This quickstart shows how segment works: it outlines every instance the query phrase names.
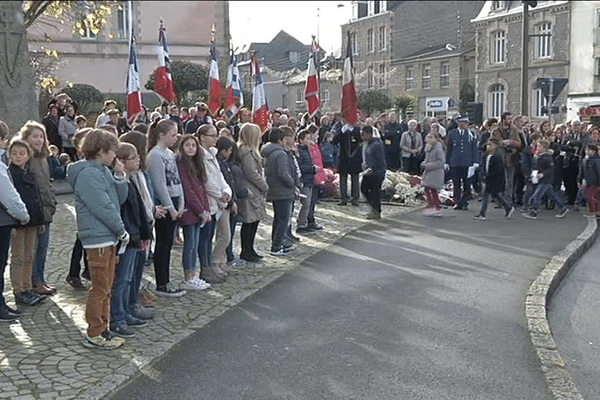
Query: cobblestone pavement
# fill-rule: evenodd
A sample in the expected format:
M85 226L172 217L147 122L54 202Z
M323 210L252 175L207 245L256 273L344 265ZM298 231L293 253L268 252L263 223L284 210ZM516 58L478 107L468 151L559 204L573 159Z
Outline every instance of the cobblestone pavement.
M323 202L317 206L316 220L326 228L322 231L304 236L293 255L285 257L268 256L271 220L260 223L257 239L257 250L266 257L260 263L250 264L236 276L228 277L227 282L205 291L191 293L179 299L158 299L156 304L157 316L146 325L136 330L136 337L128 340L121 349L109 352L85 348L82 342L86 327L84 316L87 293L75 291L65 282L76 231L72 195L61 195L51 231L51 241L46 274L48 282L57 286L59 292L38 306L25 308L20 321L0 325L1 344L0 351L0 399L98 399L109 393L139 371L152 377L151 362L161 356L173 346L229 309L298 265L300 261L328 246L346 234L367 222L364 217L368 211L367 205L341 207L329 202ZM181 246L175 246L173 252L171 274L173 282L179 283L184 275L181 265ZM397 213L411 211L416 208L384 205L383 218ZM143 272L146 286L154 289L154 273L152 265ZM14 304L12 293L6 293L9 304ZM9 282L8 267L4 282ZM239 241L239 229L235 236ZM239 250L239 242L234 248Z

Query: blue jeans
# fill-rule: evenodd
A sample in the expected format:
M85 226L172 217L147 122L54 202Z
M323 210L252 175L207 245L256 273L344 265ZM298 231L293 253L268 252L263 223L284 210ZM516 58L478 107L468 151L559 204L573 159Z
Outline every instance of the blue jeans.
M508 214L512 206L507 201L501 193L493 194L488 191L487 187L485 187L483 192L481 208L478 215L485 217L486 215L488 205L490 196L500 202L504 208L507 214Z
M212 216L212 220L204 225L200 230L198 244L198 255L200 262L201 268L210 268L212 261L212 243L215 231L215 227L216 223L215 218L216 218L216 214Z
M32 283L37 284L45 281L44 274L46 259L50 238L50 223L46 223L44 233L38 233L38 245L35 257L34 264L32 272Z
M558 204L559 210L563 210L565 208L565 204L561 197L556 194L552 185L548 183L539 183L531 199L532 210L536 213L539 209L540 203L543 196L546 195L548 196L550 200L554 201L557 206Z
M129 307L128 309L130 314L134 306L134 305L138 303L138 294L139 292L147 255L146 251L138 250L133 266L132 278L129 291L129 299L128 303Z
M191 225L183 226L184 246L183 244L182 259L183 269L185 273L190 273L198 270L197 264L199 239L201 229L200 227L200 223L192 224Z
M129 289L132 282L135 262L139 249L128 247L123 254L120 255L120 263L118 264L111 294L111 324L118 324L126 322L129 315L129 297L130 293Z
M11 236L12 226L0 226L0 309L3 309L5 306L5 300L3 296L4 286L4 274L8 259L10 242Z
M291 220L294 199L288 200L272 200L274 214L271 239L272 241L271 250L276 251L286 245L290 245L291 242L287 235L288 228Z

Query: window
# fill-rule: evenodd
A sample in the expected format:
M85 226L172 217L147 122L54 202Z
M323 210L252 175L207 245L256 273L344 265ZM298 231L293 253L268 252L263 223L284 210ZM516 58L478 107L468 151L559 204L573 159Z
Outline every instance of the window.
M373 29L369 29L367 32L367 52L373 52L374 48L374 43Z
M369 0L367 3L368 7L368 15L373 15L376 13L375 10L375 4L378 2Z
M413 67L406 67L405 76L405 87L407 91L412 90L415 88L414 77L413 71Z
M551 22L543 22L535 26L535 33L539 35L549 35L547 36L535 36L535 58L541 59L542 58L547 58L551 57L551 46L552 42L551 29Z
M358 55L358 49L357 45L356 32L354 32L350 34L350 36L351 46L353 55Z
M328 89L324 89L322 93L322 100L321 98L322 103L329 103L330 101L330 90Z
M596 28L600 28L600 8L598 9L596 9Z
M383 88L386 86L386 71L385 64L380 64L379 67L379 85L382 89Z
M449 62L442 62L440 66L440 86L441 88L445 88L449 87L450 83L450 67Z
M423 64L422 77L422 88L425 89L430 89L431 87L431 65L429 64L425 64L424 66Z
M492 34L492 40L491 63L496 64L505 62L506 37L506 36L504 31L497 31Z
M121 2L118 7L117 12L117 20L118 34L118 38L124 40L129 39L131 29L130 24L130 15L129 2Z
M283 93L282 96L282 108L288 108L288 98L286 93Z
M546 107L547 105L547 101L545 97L542 93L542 89L537 88L533 90L532 101L533 110L532 115L535 117L541 117L543 116L542 111L542 107Z
M371 65L369 65L367 73L368 87L369 89L373 88L374 84L374 75L373 66Z
M494 0L493 2L492 0L492 11L501 10L505 8L506 4L505 3L507 2L503 1Z
M386 28L385 26L381 26L379 29L379 50L385 50L386 48Z
M87 39L96 39L96 35L93 31L91 27L89 26L88 21L85 16L82 16L79 22L78 31L81 37Z
M382 13L387 11L387 1L383 0L384 1L379 1L379 11Z
M499 118L505 110L505 98L506 98L504 86L501 84L496 84L490 87L489 96L489 113L490 117L494 117Z
M296 103L302 103L304 101L303 90L300 88L299 87L296 91Z
M299 52L295 51L290 51L289 54L289 59L291 63L297 63L299 59Z

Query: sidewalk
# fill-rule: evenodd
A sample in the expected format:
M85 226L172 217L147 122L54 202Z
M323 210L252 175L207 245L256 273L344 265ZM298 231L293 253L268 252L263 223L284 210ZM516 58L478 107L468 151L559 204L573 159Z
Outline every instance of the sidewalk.
M24 309L20 322L0 325L1 345L0 352L0 399L97 399L103 397L139 371L152 376L153 371L149 364L166 353L170 348L238 303L297 266L302 260L326 247L367 222L364 217L368 211L367 205L341 207L331 202L323 202L317 206L316 220L326 228L318 233L303 236L297 250L287 257L275 257L268 255L271 220L259 224L257 239L258 252L266 256L262 263L248 265L240 274L228 278L226 284L216 285L207 291L191 292L179 299L157 299L157 317L146 326L136 330L136 337L128 340L125 346L117 351L107 352L84 348L82 340L86 327L84 315L87 292L74 291L65 281L76 230L72 195L61 195L51 230L51 243L48 257L47 280L58 287L58 293L48 299L41 305ZM178 283L182 280L181 253L182 247L174 247L171 272L172 281ZM409 212L415 208L383 205L383 218L399 212ZM144 281L154 289L154 273L152 265L144 270ZM6 300L14 306L14 299L9 289ZM8 268L4 279L9 280Z

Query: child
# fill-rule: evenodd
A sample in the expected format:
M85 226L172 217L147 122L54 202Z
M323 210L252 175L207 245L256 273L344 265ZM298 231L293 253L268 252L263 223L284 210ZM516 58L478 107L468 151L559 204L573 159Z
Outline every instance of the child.
M298 147L298 154L296 157L301 173L302 187L300 191L300 198L301 208L298 215L296 232L299 234L311 232L308 226L308 222L307 218L309 211L312 198L312 193L314 186L314 180L317 169L313 162L309 148L313 143L312 136L308 130L301 130L298 135L299 146Z
M15 187L25 205L31 218L27 225L15 228L11 250L11 267L10 272L13 291L17 305L38 305L45 298L31 290L31 277L37 246L38 233L43 233L44 227L44 216L41 198L34 174L29 169L29 165L33 152L28 143L20 139L16 139L11 142L8 151L10 163L9 170Z
M6 165L0 161L0 192L0 321L11 321L16 319L20 316L22 312L8 306L2 294L4 290L4 273L7 263L12 230L15 226L27 224L30 219L26 206L21 199L12 182Z
M183 228L184 242L182 256L182 261L184 272L184 282L179 286L183 289L196 290L203 290L209 288L210 284L200 278L200 272L197 266L200 229L205 224L211 220L210 207L205 187L206 173L198 141L193 135L187 134L182 137L179 147L177 159L177 164L182 183L185 202L185 209L179 221Z
M525 188L522 200L523 207L522 212L527 212L531 197L533 193L533 186L531 176L535 151L540 137L538 133L531 133L529 141L530 145L524 147L520 154L520 162L522 174L525 179Z
M44 125L38 123L33 121L28 121L19 132L19 137L30 145L33 151L33 155L29 163L29 169L33 174L38 187L43 208L44 216L44 229L40 231L37 240L38 245L32 275L33 291L40 295L53 295L57 291L55 287L46 283L44 274L45 270L46 259L50 237L51 224L56 210L56 198L54 188L51 181L53 177L63 177L66 173L65 169L60 167L55 171L50 169L50 153L48 140L46 134Z
M76 117L76 122L78 129L83 129L87 127L87 119L82 115L80 115Z
M174 153L169 148L175 145L178 139L176 122L167 119L153 121L148 136L148 148L147 167L157 199L157 203L167 208L168 212L167 216L156 220L155 226L156 240L154 259L154 265L156 281L156 295L171 297L181 297L187 293L183 290L170 285L170 260L177 220L182 215L184 207L184 195Z
M338 149L337 145L333 143L333 139L334 135L332 131L325 133L323 142L321 147L321 151L323 158L323 164L325 168L330 168L334 169L337 168L338 158Z
M130 294L132 288L134 268L138 257L143 257L152 237L150 226L147 222L143 203L140 195L130 176L139 169L139 156L134 145L127 143L121 143L116 152L116 157L123 165L127 176L128 192L127 198L121 206L121 217L126 230L130 236L129 242L119 258L119 262L112 291L111 304L111 318L110 331L120 337L127 338L135 336L130 326L141 326L146 325L145 321L136 317L131 313Z
M84 139L80 149L86 159L68 165L67 178L74 188L78 236L86 252L91 271L92 286L87 300L85 317L88 327L85 337L84 346L108 350L116 349L126 342L121 338L111 335L109 331L111 289L114 279L118 245L129 243L129 237L120 215L120 208L127 198L128 190L123 164L114 156L119 144L116 136L101 129L93 129ZM114 174L107 168L114 164Z
M550 144L548 140L544 139L538 142L538 148L539 154L534 157L532 176L532 183L538 185L530 201L531 211L522 216L528 219L537 219L538 210L542 198L545 194L559 206L560 210L556 217L561 218L569 211L561 197L557 195L553 189L554 176L555 170L553 155L549 148Z
M498 149L500 145L500 141L496 139L489 139L487 145L487 150L484 157L482 171L484 179L485 187L483 192L481 208L479 213L474 218L481 221L485 221L487 208L490 196L500 202L505 209L505 217L509 218L515 210L502 195L505 184L505 179L504 168L502 158L498 153Z
M444 178L445 172L444 168L445 160L445 152L444 147L441 141L437 139L434 135L428 134L425 139L426 143L425 148L425 158L420 167L424 170L421 184L424 188L427 204L424 214L426 216L442 217L441 206L438 192L444 185Z
M598 154L598 146L594 144L588 144L586 147L586 156L582 161L580 167L578 179L580 189L583 189L588 208L588 211L591 215L600 216L600 202L598 198L600 187L600 157Z
M327 176L324 170L323 161L321 151L317 143L319 139L319 129L313 123L309 128L309 132L311 132L313 144L309 146L309 149L312 160L316 167L316 171L313 184L312 197L310 200L310 205L307 218L308 224L308 228L312 231L322 230L324 228L316 222L314 214L319 197L321 187L325 185Z

